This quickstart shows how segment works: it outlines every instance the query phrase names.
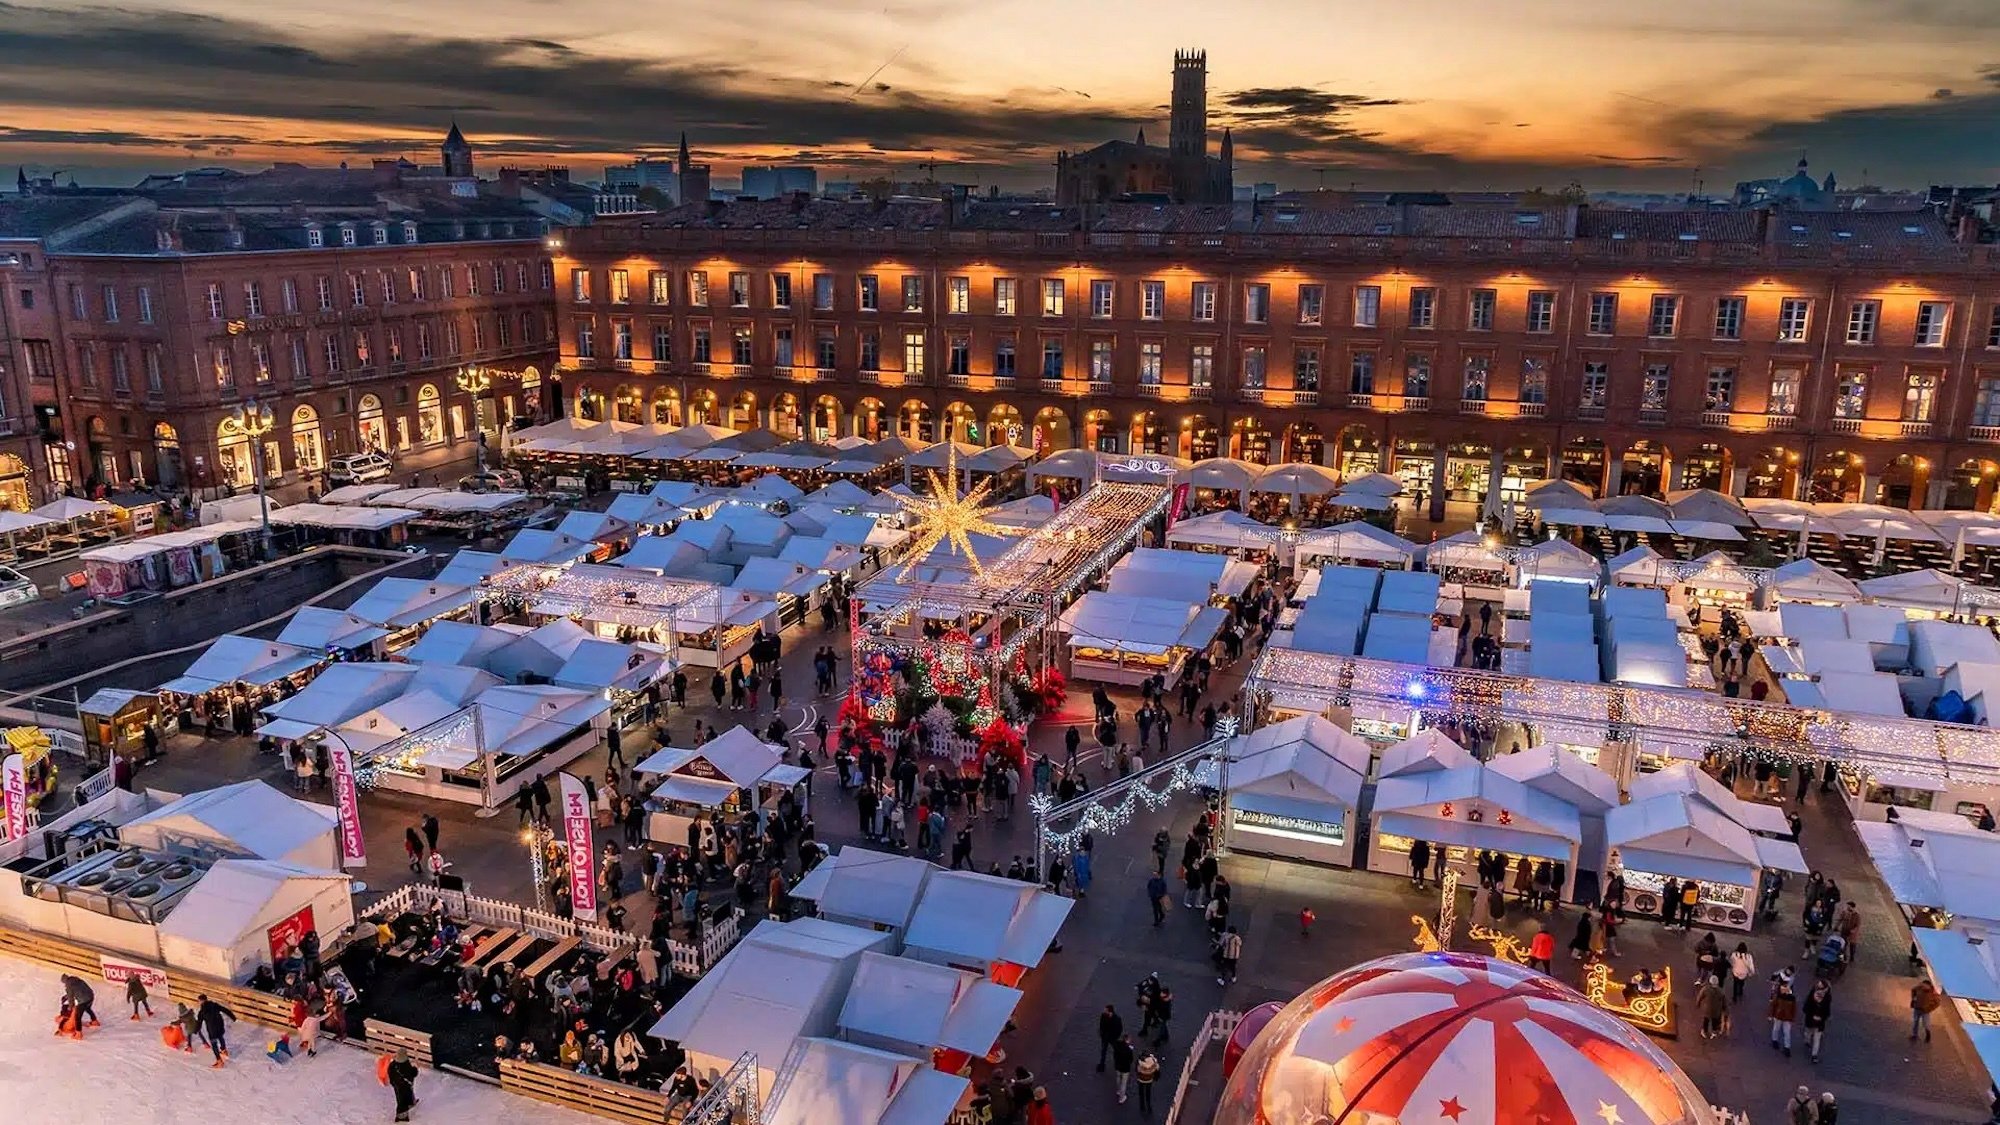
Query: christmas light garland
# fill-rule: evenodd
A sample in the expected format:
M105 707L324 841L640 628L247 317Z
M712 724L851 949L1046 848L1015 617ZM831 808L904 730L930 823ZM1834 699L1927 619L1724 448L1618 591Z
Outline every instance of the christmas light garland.
M1111 835L1128 827L1141 807L1153 812L1163 807L1174 794L1202 787L1207 776L1199 767L1220 756L1229 744L1229 738L1215 738L1140 772L1058 806L1049 794L1034 794L1028 801L1029 809L1040 825L1040 844L1057 855L1068 855L1080 845L1084 833ZM1074 815L1078 818L1075 827L1060 831L1050 827L1051 822L1065 820ZM1122 792L1122 798L1109 808L1099 802ZM1165 777L1165 784L1157 790L1151 786L1155 779Z

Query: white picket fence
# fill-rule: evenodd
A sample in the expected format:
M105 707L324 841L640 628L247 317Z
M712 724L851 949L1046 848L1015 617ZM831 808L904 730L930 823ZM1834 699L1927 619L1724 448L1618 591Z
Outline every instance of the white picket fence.
M934 756L938 756L961 762L972 761L979 757L980 747L978 740L957 735L947 735L933 741L930 752ZM893 728L882 732L884 748L892 754L901 748L906 739L906 730L899 728Z
M1176 1125L1182 1110L1184 1101L1200 1063L1211 1043L1226 1043L1243 1018L1243 1012L1218 1010L1208 1014L1194 1037L1175 1088L1165 1119L1165 1125Z
M575 936L582 945L604 953L616 953L636 946L636 936L521 905L411 882L382 897L366 912L370 917L389 919L403 913L427 911L433 899L443 901L447 914L483 925L512 928L554 940ZM669 959L674 971L697 978L715 964L741 937L740 915L734 912L722 921L710 923L698 944L669 940Z

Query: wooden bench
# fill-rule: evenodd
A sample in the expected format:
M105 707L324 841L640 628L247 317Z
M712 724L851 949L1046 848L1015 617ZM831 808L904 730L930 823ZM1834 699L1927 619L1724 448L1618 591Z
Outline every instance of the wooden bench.
M564 939L541 956L524 970L526 977L531 981L537 980L543 972L548 970L560 960L577 948L580 943L578 937L572 936Z
M392 1055L400 1050L408 1053L412 1062L422 1069L435 1069L435 1063L432 1052L432 1035L371 1018L365 1021L363 1037L359 1040L364 1047L380 1054Z
M657 1125L666 1120L666 1097L663 1093L608 1081L553 1066L505 1059L499 1061L501 1088L507 1092L631 1125Z
M540 938L536 934L524 932L520 934L503 950L498 953L495 958L495 962L511 962L527 953Z
M518 936L518 931L511 928L502 927L497 929L478 941L474 954L466 964L476 967L480 966L500 949Z

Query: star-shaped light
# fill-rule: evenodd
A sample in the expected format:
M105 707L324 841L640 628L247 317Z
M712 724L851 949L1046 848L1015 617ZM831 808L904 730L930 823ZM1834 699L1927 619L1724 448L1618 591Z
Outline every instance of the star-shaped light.
M1440 1100L1440 1115L1449 1118L1456 1123L1467 1109L1454 1097L1447 1100Z
M1608 1125L1622 1125L1620 1112L1615 1105L1600 1100L1595 1115L1599 1117Z
M986 504L992 481L983 483L969 493L961 494L956 486L959 478L955 442L947 440L946 478L941 481L936 471L927 472L932 494L928 496L907 496L893 492L889 494L915 521L912 528L913 540L899 561L902 565L899 581L907 578L915 566L928 556L938 544L946 543L954 555L963 554L975 574L984 575L983 565L974 552L970 539L973 534L999 536L1012 534L1014 530L991 522L986 515Z

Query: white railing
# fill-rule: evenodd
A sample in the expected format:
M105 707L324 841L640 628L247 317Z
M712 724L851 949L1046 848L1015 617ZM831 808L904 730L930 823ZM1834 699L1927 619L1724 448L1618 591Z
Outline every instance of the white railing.
M1193 1085L1194 1076L1211 1042L1226 1042L1234 1033L1243 1016L1242 1012L1218 1010L1209 1013L1198 1030L1188 1052L1165 1117L1165 1125L1177 1125L1188 1089Z
M668 940L669 962L674 971L691 978L699 977L712 967L734 946L741 936L741 922L738 912L734 912L719 922L706 923L698 945L673 939Z
M1320 402L1320 392L1316 389L1293 390L1292 401L1294 406L1318 406Z
M1921 421L1904 421L1900 423L1900 433L1903 438L1926 438L1931 435L1933 424L1927 420Z
M955 388L969 388L971 384L971 377L968 373L947 372L945 376L947 386Z
M1429 396L1415 396L1405 395L1402 399L1402 411L1407 412L1428 412L1430 405Z
M1461 399L1459 406L1459 413L1470 415L1482 415L1487 414L1488 400L1482 399Z
M1858 418L1837 417L1829 420L1828 427L1830 432L1836 434L1851 435L1858 434L1861 428L1862 420Z
M1968 428L1967 438L1969 441L1985 443L2000 443L2000 426L1987 426L1975 425Z
M1213 388L1209 385L1193 385L1189 387L1188 400L1206 402L1211 400L1213 395Z
M1728 429L1731 423L1732 411L1725 410L1705 410L1701 416L1701 425L1706 428Z
M1373 393L1356 393L1350 392L1347 396L1347 404L1350 408L1359 409L1373 409Z
M449 915L483 925L516 929L554 940L575 937L582 944L602 952L614 952L632 947L636 941L633 935L509 902L436 887L430 884L408 883L378 900L365 912L370 916L388 918L402 913L426 911L433 900L441 901ZM733 917L728 925L733 935L735 929Z
M1547 406L1546 402L1528 402L1524 401L1516 403L1516 416L1523 418L1542 418L1546 416Z
M1240 397L1243 402L1254 404L1262 404L1265 400L1265 387L1242 387L1240 391Z
M1059 377L1054 378L1044 377L1040 380L1043 393L1056 394L1065 393L1065 381Z
M1138 397L1161 398L1164 394L1164 389L1162 384L1155 382L1151 383L1142 381L1136 385L1135 392Z

